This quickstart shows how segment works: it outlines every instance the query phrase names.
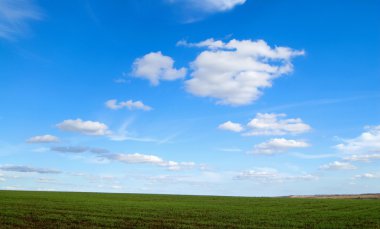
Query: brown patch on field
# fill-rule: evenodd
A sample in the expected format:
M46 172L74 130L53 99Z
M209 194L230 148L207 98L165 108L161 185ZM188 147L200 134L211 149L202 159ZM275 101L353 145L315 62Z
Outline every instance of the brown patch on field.
M318 199L380 199L380 194L355 194L351 195L350 194L346 195L297 195L287 196L290 198L301 198Z

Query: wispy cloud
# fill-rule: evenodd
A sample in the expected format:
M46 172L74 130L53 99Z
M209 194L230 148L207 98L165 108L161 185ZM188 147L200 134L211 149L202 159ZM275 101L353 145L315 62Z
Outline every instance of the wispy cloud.
M0 38L13 39L17 36L24 34L28 29L28 25L30 21L42 20L42 13L34 3L32 0L0 0Z
M18 172L29 173L33 173L50 174L56 174L61 173L60 171L51 169L39 168L32 167L28 166L12 165L3 165L5 166L0 166L0 170L7 171Z
M290 149L303 148L311 146L306 142L301 140L296 140L280 138L274 138L262 143L255 145L252 154L272 155L275 154L284 152Z
M59 138L55 136L47 134L48 135L44 135L36 136L32 137L27 140L27 143L51 143L58 142L59 140Z
M152 107L149 106L140 101L132 101L134 100L122 101L118 102L116 99L107 100L105 104L107 108L114 110L118 110L123 108L127 108L130 110L142 110L147 111L152 110Z
M325 170L353 170L357 169L357 167L351 164L346 162L335 161L321 166L320 165L320 169Z

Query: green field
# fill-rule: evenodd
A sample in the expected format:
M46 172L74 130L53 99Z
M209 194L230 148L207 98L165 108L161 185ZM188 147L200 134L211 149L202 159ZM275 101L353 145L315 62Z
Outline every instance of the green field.
M380 228L380 199L316 199L270 198L226 197L204 196L155 195L133 194L68 193L60 192L34 192L12 191L0 191L0 228Z

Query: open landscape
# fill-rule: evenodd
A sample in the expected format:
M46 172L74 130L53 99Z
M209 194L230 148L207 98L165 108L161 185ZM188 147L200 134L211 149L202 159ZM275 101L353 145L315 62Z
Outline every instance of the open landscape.
M0 191L0 228L7 228L380 228L380 200L376 199L316 199L294 198L263 198L241 197L201 196L171 195L126 194L80 193L50 192L16 191Z

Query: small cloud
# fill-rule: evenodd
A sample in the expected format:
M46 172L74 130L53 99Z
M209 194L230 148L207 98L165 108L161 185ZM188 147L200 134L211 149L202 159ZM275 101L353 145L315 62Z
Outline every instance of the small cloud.
M60 171L56 170L49 169L37 168L26 166L10 165L6 165L4 166L0 166L0 170L7 171L17 172L32 173L49 174L57 174L61 173Z
M309 147L308 143L304 141L294 140L290 140L282 138L275 138L268 141L258 144L254 146L253 154L257 154L272 155L276 153L280 153L286 151L290 149L298 148L302 148Z
M230 121L226 121L228 122L223 123L218 126L219 129L224 130L235 132L239 132L243 131L244 128L243 128L241 124L237 123L234 123Z
M310 174L290 175L281 173L276 170L277 169L269 168L258 168L256 169L244 171L240 173L236 176L235 177L236 180L254 180L261 183L271 183L276 182L280 183L288 181L307 180L316 180L319 178L316 176L314 176Z
M55 136L51 135L47 135L49 134L45 135L37 136L32 137L27 140L27 143L51 143L58 142L59 140L59 138Z
M107 149L99 148L86 147L78 146L59 146L57 147L51 147L50 150L55 152L64 153L79 153L90 152L96 154L100 154L109 153L109 151Z
M111 99L113 100L108 100L105 104L107 108L114 110L116 110L121 109L126 107L127 108L130 110L141 110L148 111L153 109L151 107L144 104L143 102L139 101L127 100L129 101L121 101L119 102L115 99Z
M346 157L344 157L344 160L347 161L357 161L370 162L374 160L380 160L380 153L375 153L377 154L360 154L356 155L356 154Z
M380 175L371 173L364 173L366 174L356 175L355 174L354 179L379 179L380 177Z
M349 163L345 162L334 161L334 162L320 166L320 169L325 170L353 170L357 169L357 167Z
M175 61L171 57L163 55L161 52L152 52L147 54L140 58L138 58L134 61L133 66L132 76L149 80L153 86L158 86L159 82L163 80L170 81L178 79L184 78L186 74L186 68L177 69L173 67Z
M87 135L94 135L98 136L107 135L111 133L109 130L107 125L103 123L91 121L82 121L81 119L77 119L73 120L69 119L70 120L64 120L63 122L56 125L60 130L71 132L76 132Z

